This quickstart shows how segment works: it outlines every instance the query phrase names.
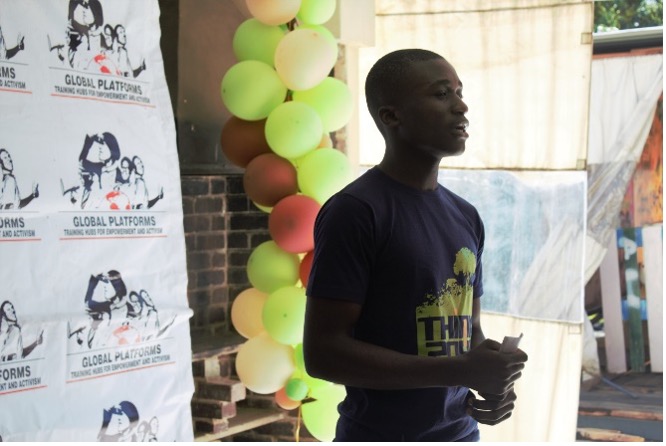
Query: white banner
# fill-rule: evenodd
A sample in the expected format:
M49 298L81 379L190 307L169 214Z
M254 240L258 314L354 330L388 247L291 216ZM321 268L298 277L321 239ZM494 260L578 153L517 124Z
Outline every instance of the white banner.
M159 6L156 0L0 0L0 249L0 440L10 441L193 441L190 402L194 389L192 377L186 266L179 170L173 115L160 52Z

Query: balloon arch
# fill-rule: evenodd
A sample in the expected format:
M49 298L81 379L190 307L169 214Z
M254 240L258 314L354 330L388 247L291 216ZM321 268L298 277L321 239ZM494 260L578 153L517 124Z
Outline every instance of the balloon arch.
M286 411L300 408L304 424L313 436L322 441L332 441L338 416L337 406L345 394L345 387L308 376L304 366L302 344L306 297L305 290L312 261L314 221L321 205L352 179L352 167L345 154L334 148L329 134L345 126L351 117L353 106L352 93L344 82L329 76L337 61L338 47L335 37L322 24L330 19L336 8L336 0L245 0L252 17L237 27L232 44L238 62L228 69L221 82L221 99L232 115L222 128L221 143L223 153L233 164L245 169L243 181L246 194L258 208L269 214L268 228L272 239L261 244L252 251L247 264L247 274L252 287L241 292L234 301L231 310L231 320L234 327L247 341L238 349L236 368L239 378L248 389L259 394L275 394L275 402Z

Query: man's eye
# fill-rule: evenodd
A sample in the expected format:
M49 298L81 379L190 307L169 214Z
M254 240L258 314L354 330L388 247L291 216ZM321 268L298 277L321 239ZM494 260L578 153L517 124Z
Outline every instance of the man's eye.
M440 90L442 91L437 91L435 94L435 96L440 97L446 97L448 94L448 92L444 90Z

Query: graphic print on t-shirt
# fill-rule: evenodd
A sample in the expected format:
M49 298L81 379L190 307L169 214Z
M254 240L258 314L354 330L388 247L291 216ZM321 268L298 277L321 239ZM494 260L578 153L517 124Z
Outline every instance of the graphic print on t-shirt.
M423 356L447 356L452 357L467 352L470 348L472 329L473 285L472 281L476 270L476 255L467 248L461 248L456 254L452 272L453 277L449 278L436 294L427 293L424 302L416 308L418 355Z

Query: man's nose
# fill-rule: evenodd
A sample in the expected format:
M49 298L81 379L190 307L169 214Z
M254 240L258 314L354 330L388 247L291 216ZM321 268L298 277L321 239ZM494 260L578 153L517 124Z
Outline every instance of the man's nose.
M453 111L458 114L464 114L468 112L468 107L462 98L457 98L456 102L453 107Z

